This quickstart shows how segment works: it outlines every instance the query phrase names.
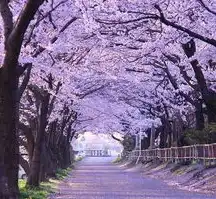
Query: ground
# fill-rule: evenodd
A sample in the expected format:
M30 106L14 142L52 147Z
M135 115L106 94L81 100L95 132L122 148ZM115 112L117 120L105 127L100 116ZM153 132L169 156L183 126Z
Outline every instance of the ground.
M96 158L87 158L77 164L75 170L73 170L67 179L63 181L59 188L59 192L50 196L50 199L215 199L216 195L201 194L177 189L173 187L168 185L164 182L160 180L151 178L142 174L138 171L133 169L129 169L126 167L119 165L113 164L111 158Z

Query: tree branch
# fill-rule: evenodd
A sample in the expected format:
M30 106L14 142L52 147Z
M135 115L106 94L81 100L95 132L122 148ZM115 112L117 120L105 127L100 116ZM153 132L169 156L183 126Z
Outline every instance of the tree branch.
M208 92L208 87L206 81L206 80L202 71L201 66L200 66L198 61L195 59L190 62L195 74L196 79L201 90L201 93L205 96L207 96L209 91ZM188 43L182 45L182 47L184 51L188 58L192 57L195 54L196 50L196 45L194 40L192 39L191 41L187 42Z
M155 5L155 8L159 11L160 15L160 17L158 18L161 22L162 23L168 26L170 26L176 29L186 33L190 36L194 38L196 38L207 43L212 45L216 47L216 40L214 39L209 38L201 35L190 30L182 26L170 21L166 19L160 7L158 6L160 5Z
M12 31L13 27L13 16L8 4L9 4L9 1L7 0L1 0L0 3L0 11L2 18L4 26L4 32L5 42L4 40L5 44L4 43L5 50L7 47L7 41L9 36Z
M49 17L49 18L51 17L51 13L57 9L60 5L68 1L69 0L64 0L60 2L54 7L51 7L53 8L44 15L36 21L36 22L33 26L25 43L24 46L27 46L28 44L31 40L31 38L35 29L40 23L42 21L46 18ZM52 24L52 21L51 22Z
M60 33L61 33L65 31L72 23L78 19L77 17L74 17L72 18L63 26L59 32L59 34L56 36L55 36L51 39L50 43L53 44L58 40ZM32 57L36 58L37 57L43 52L47 49L41 46L39 46L39 48L33 53Z
M205 4L203 0L197 0L206 10L212 14L216 15L216 12L211 9Z
M93 89L88 91L86 93L78 94L74 94L77 96L81 99L82 99L89 95L102 89L106 87L108 85L101 85L100 87L96 88Z
M121 143L122 143L122 140L116 137L112 134L111 133L111 137L115 140Z
M4 67L11 70L10 75L13 75L13 78L15 78L13 72L16 71L16 68L18 64L18 60L20 53L21 48L23 41L24 35L32 19L34 18L35 14L44 1L45 0L36 0L38 1L32 0L28 0L24 7L23 8L10 34L11 35L8 35L6 52L5 54L3 66ZM0 1L0 2L4 2L5 1Z
M18 92L18 96L19 102L28 84L30 77L32 67L32 63L28 63L26 64L27 70L25 76L19 88Z

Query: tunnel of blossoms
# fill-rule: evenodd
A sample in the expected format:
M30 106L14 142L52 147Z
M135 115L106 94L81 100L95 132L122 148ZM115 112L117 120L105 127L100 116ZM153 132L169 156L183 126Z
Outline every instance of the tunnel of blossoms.
M208 0L72 0L0 0L0 59L1 63L0 72L0 198L11 199L17 198L18 188L17 183L18 167L20 163L28 175L28 185L33 186L38 186L40 181L53 174L58 167L67 167L71 162L71 141L83 133L88 131L98 134L106 134L120 142L128 136L132 137L140 133L146 138L149 146L151 131L155 128L155 139L158 139L158 146L162 148L181 145L180 140L181 136L185 130L192 129L200 131L216 123L216 89L215 72L216 62L215 58L216 48L216 2ZM213 137L209 142L216 142Z

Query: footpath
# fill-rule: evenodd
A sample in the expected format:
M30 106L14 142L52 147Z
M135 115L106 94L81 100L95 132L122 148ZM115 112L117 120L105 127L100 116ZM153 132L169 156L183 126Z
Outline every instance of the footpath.
M93 158L86 158L79 163L71 173L67 179L66 179L60 184L58 192L50 196L50 199L216 199L216 195L210 194L202 194L185 190L181 190L167 184L161 180L152 178L133 168L128 168L124 166L120 165L113 164L111 158L100 158L95 157Z

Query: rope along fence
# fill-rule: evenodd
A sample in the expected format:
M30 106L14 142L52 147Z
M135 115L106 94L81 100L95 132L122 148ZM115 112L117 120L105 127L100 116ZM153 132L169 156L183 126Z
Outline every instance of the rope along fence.
M169 161L178 162L190 160L194 160L209 161L213 160L216 161L216 143L213 144L195 145L180 147L165 148L161 148L142 150L135 150L131 152L121 155L127 157L130 161L139 160L143 161L158 160L166 162Z

